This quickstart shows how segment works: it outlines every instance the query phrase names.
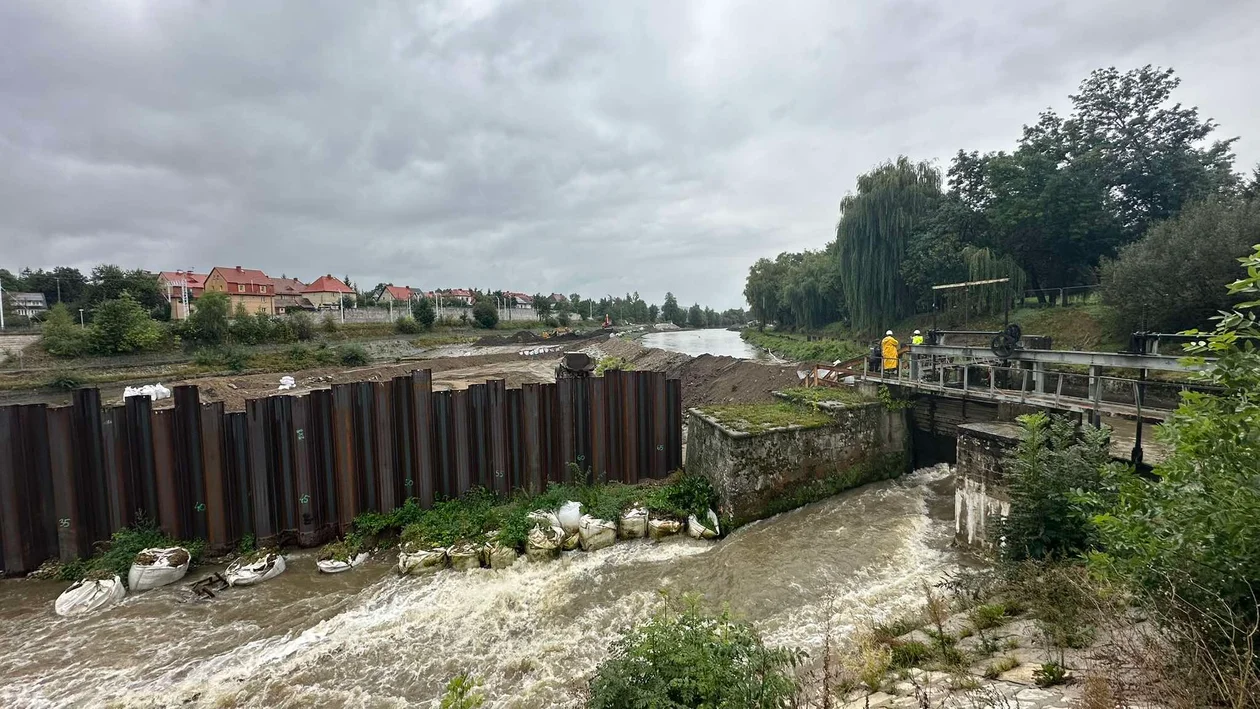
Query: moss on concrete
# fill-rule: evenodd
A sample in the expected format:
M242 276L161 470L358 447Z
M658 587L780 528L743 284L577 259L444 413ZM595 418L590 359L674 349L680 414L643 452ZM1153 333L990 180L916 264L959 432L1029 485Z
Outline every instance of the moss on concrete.
M833 418L827 413L808 406L787 402L778 403L713 405L701 409L702 413L715 420L725 428L739 432L756 433L778 428L797 426L804 428L816 428L828 425L834 422Z

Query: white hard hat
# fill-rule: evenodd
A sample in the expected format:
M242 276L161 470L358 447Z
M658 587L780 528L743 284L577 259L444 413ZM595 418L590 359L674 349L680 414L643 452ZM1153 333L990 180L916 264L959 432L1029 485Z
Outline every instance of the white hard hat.
M887 336L891 336L893 335L893 331L891 330L886 331L886 333Z
M920 330L915 329L913 333L914 335L918 335L920 334Z

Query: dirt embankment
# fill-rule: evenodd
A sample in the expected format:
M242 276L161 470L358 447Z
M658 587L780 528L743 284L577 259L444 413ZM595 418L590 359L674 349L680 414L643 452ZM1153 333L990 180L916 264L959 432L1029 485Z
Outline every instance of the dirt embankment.
M800 381L796 366L768 364L724 356L704 355L693 358L685 354L644 347L634 342L620 339L608 339L583 350L598 356L620 357L628 361L638 370L664 370L669 377L681 379L684 408L720 403L752 403L773 400L772 391L798 386Z

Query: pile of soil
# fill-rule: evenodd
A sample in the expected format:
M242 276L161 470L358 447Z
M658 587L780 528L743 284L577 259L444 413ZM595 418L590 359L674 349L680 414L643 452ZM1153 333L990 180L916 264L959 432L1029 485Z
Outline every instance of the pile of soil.
M544 339L530 330L522 330L510 335L489 335L481 338L474 343L476 346L497 346L515 344L530 344L540 342Z
M622 357L637 370L665 371L668 377L682 380L683 408L722 403L752 403L773 401L772 391L798 386L800 381L795 365L774 365L724 356L704 355L693 358L685 354L644 347L635 342L618 338L611 338L583 350L595 357Z

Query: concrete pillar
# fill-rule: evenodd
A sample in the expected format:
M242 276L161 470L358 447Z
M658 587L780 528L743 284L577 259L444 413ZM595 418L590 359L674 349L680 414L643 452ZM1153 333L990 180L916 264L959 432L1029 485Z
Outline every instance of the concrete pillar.
M1045 394L1045 365L1043 362L1035 361L1031 363L1033 372L1033 391L1038 394Z

